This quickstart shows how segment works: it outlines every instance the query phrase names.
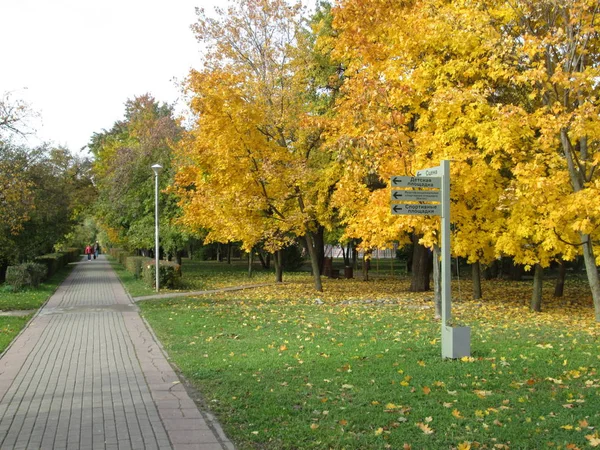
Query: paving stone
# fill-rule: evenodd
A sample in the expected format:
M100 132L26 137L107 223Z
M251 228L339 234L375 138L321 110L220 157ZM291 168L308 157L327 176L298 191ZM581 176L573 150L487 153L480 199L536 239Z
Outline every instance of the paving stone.
M209 414L202 414L189 397L165 358L153 334L148 329L105 258L101 256L97 261L81 261L0 360L0 449L29 448L76 449L180 449L221 450L234 448ZM210 418L212 427L206 422L205 417Z

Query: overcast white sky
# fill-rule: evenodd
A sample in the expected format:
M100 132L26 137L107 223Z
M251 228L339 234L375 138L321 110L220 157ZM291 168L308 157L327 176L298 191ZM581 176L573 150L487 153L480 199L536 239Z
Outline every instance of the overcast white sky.
M211 13L215 4L227 4L222 0L104 0L100 2L90 2L78 0L0 0L0 94L11 90L13 99L20 98L27 101L41 116L41 122L35 124L37 139L29 138L29 145L36 145L42 140L64 145L76 152L87 144L93 133L108 129L123 116L125 100L149 92L160 102L174 103L181 94L173 79L183 80L192 67L199 68L200 48L189 26L196 21L195 6L203 7Z

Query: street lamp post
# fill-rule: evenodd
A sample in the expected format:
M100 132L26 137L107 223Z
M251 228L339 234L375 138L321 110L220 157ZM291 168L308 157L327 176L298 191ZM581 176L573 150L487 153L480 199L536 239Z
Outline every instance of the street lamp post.
M155 164L151 166L151 167L155 174L155 278L156 292L159 292L159 200L159 174L162 170L163 167L159 164Z

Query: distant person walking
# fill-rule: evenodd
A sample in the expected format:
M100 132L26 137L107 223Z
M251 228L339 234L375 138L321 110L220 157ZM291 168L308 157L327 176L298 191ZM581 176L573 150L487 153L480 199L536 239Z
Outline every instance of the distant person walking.
M93 248L94 254L94 259L96 259L100 253L100 246L98 242L99 241L96 241Z
M93 252L91 245L87 245L85 249L85 253L87 256L88 261L91 261L92 252Z

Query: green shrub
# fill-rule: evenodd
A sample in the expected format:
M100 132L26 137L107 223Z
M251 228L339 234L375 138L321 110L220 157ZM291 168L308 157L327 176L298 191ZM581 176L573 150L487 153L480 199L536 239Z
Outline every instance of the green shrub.
M69 263L72 262L77 262L80 258L81 253L80 249L76 248L67 248L62 252L66 254L67 260Z
M131 256L129 252L125 250L121 250L118 252L117 259L121 265L125 266L126 259Z
M35 262L46 265L47 270L47 275L50 276L54 275L59 269L65 265L65 255L61 253L53 253L39 256L35 258Z
M181 278L181 266L173 262L160 260L159 269L159 281L160 287L169 288L176 288ZM143 268L143 275L144 281L154 288L155 286L155 260L150 260L144 263Z
M113 259L118 260L118 256L119 252L125 251L123 249L119 248L110 248L108 252L108 253Z
M128 256L125 261L125 267L128 272L135 276L136 280L137 279L141 278L142 274L142 270L144 263L149 262L147 261L152 261L151 258L143 256Z
M37 288L42 281L46 278L47 272L47 266L43 264L30 262L14 266L8 266L6 274L6 284L11 285L14 291L18 291L26 287L32 287Z

